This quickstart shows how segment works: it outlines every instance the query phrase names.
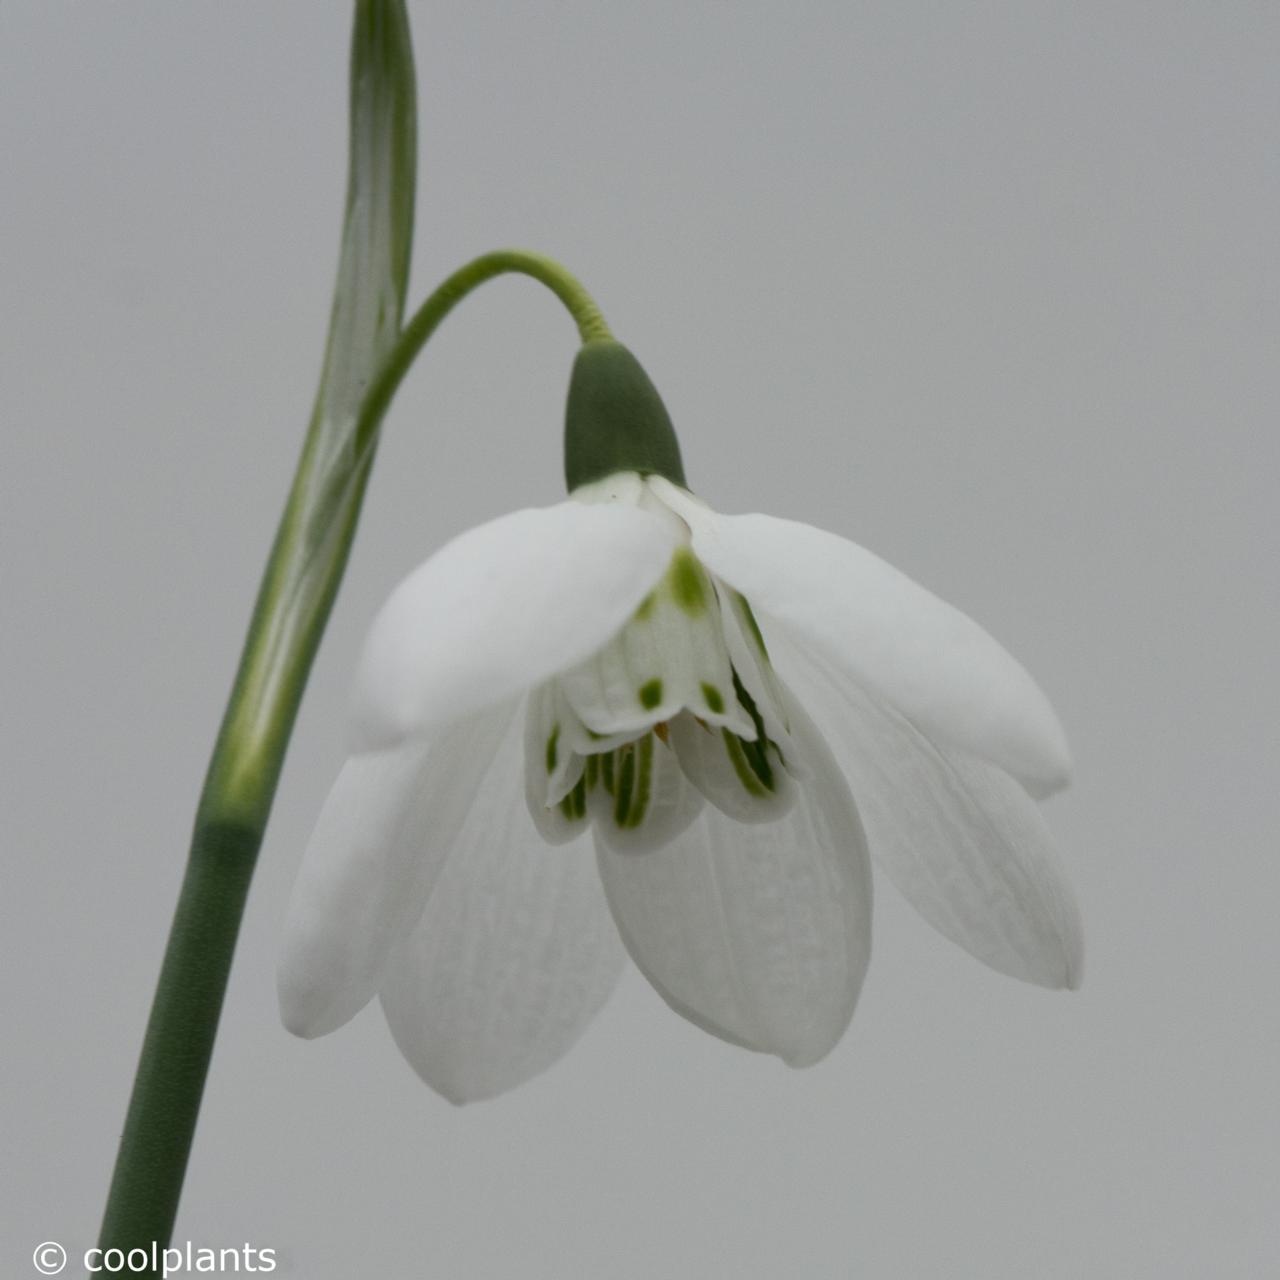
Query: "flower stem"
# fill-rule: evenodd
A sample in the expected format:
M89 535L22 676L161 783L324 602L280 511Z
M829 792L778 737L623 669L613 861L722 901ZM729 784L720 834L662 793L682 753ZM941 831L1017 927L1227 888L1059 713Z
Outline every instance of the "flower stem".
M416 179L416 106L411 41L403 0L356 0L350 71L350 165L341 257L320 387L298 468L263 578L234 684L205 779L186 870L150 1014L100 1234L102 1248L150 1249L167 1245L177 1210L244 905L301 694L348 557L373 452L356 464L349 445L365 389L398 336L409 267ZM339 478L343 499L335 509L319 501Z
M351 168L342 254L320 391L291 491L262 581L235 681L211 759L196 817L192 846L147 1027L100 1237L102 1249L163 1248L172 1232L246 897L305 683L347 562L383 416L412 362L445 316L478 285L501 274L524 273L549 287L570 311L584 344L610 339L610 332L591 296L567 270L549 258L528 251L504 250L482 255L447 278L400 330L412 228L415 117L412 57L403 0L357 0L351 72Z
M576 324L582 344L612 340L612 334L598 305L580 281L561 264L542 254L517 248L487 252L453 272L429 295L406 324L366 395L355 433L357 455L368 447L390 402L413 361L447 315L478 286L504 274L523 274L543 284L563 303Z
M350 467L344 472L335 473L317 503L318 511L338 510L349 504L353 480L367 473L386 411L417 356L448 314L477 287L501 275L518 274L530 277L548 287L565 306L576 325L584 348L589 344L612 342L612 333L592 295L570 271L554 259L527 249L493 250L474 259L445 278L421 304L401 331L398 339L379 366L360 407L351 439Z
M197 826L141 1053L129 1111L99 1241L103 1249L163 1248L170 1239L245 901L262 836L261 826L211 822Z

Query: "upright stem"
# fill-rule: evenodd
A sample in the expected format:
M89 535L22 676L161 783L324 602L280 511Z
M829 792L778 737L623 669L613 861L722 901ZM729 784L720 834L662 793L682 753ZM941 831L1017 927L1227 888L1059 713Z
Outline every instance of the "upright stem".
M521 273L543 282L568 307L584 343L609 339L609 330L591 296L565 268L541 255L513 249L484 254L447 278L399 331L412 205L412 161L405 158L406 137L411 143L412 84L402 0L358 0L353 53L353 173L344 250L320 396L264 577L198 808L191 850L145 1037L100 1238L103 1249L163 1246L170 1240L245 902L303 689L347 561L384 414L413 360L444 317L477 286L503 273ZM360 116L361 92L377 97L378 67L360 66L364 62L401 62L380 74L400 76L400 102L380 107L394 136L390 189L362 190L356 141L370 122ZM383 231L367 226L371 207L384 207ZM387 180L387 173L374 164L366 178Z
M146 1031L101 1230L100 1245L125 1250L167 1245L178 1206L245 900L301 694L347 559L373 452L356 463L349 446L365 388L398 336L409 267L415 186L416 112L411 42L404 0L356 0L350 66L350 163L342 248L321 381L304 448L258 594L234 684L205 779L183 882ZM322 507L316 499L341 476L343 500L337 507Z
M116 1169L100 1235L101 1248L148 1248L153 1241L162 1249L170 1239L243 910L262 835L261 827L212 822L197 826L148 1023Z

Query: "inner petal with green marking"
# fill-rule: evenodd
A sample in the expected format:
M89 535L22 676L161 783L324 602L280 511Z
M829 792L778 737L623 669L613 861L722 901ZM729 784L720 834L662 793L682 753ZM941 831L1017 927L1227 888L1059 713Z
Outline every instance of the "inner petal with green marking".
M692 822L707 802L742 822L770 822L785 814L793 802L795 762L783 690L770 664L764 640L746 601L713 578L686 544L675 552L666 573L615 637L588 660L556 677L531 695L526 728L526 790L529 810L541 834L554 844L573 839L591 825L612 848L638 852L662 846Z

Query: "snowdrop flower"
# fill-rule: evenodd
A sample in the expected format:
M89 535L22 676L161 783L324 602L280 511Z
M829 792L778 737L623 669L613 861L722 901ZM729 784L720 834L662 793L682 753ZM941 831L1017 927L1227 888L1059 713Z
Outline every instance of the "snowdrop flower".
M1052 988L1079 982L1082 938L1074 900L1034 798L1065 784L1071 768L1065 739L1049 703L1022 667L976 624L858 545L807 525L763 515L720 516L688 492L662 403L623 347L608 355L631 382L591 379L587 346L569 395L569 500L500 517L449 542L398 586L371 627L355 681L353 750L321 814L291 902L278 983L284 1021L297 1034L316 1037L343 1025L377 993L398 1046L428 1084L458 1103L499 1094L547 1068L575 1042L611 992L629 955L673 1010L720 1038L804 1067L826 1056L849 1024L871 953L871 857L933 926L994 969Z

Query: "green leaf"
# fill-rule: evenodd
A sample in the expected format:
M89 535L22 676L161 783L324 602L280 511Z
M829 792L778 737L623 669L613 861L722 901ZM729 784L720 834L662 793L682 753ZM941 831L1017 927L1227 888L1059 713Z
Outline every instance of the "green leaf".
M408 24L402 0L359 0L352 39L350 81L350 159L342 246L323 368L311 426L314 445L324 463L341 465L363 397L373 375L399 336L410 266L416 179L416 131L415 80Z
M410 31L403 0L357 0L351 47L348 185L339 264L320 382L300 462L260 590L231 700L210 772L208 795L216 797L219 813L262 814L270 801L305 681L347 560L376 442L357 449L354 432L366 391L399 337L410 265L416 182L416 90Z

